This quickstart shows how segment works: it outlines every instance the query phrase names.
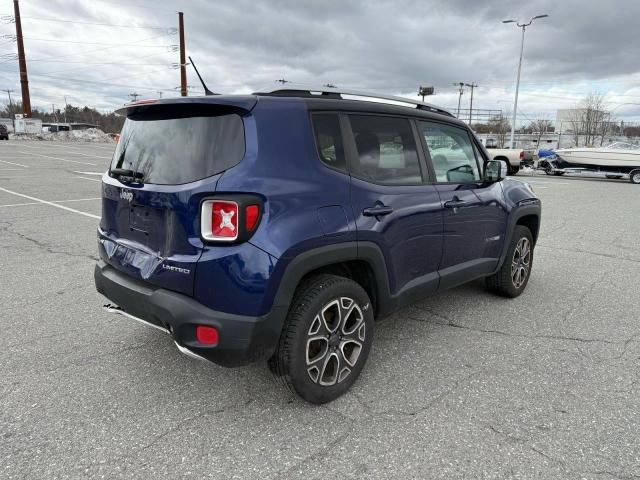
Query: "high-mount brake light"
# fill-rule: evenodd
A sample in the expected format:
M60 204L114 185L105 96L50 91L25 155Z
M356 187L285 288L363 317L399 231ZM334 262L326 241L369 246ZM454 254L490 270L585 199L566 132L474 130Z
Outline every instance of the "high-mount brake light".
M139 100L125 104L125 107L130 107L134 106L151 104L158 103L158 99L141 99L143 100Z

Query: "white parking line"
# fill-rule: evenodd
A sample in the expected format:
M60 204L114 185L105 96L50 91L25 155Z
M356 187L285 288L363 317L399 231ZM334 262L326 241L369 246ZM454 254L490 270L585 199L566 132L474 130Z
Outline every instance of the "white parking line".
M1 163L5 163L10 165L19 166L25 168L30 168L27 166L22 164L10 162L8 161L0 160Z
M91 197L93 198L73 199L69 200L51 201L57 204L62 203L81 202L86 201L101 200L103 197ZM24 202L26 203L8 204L0 205L0 208L15 207L19 206L38 205L38 202Z
M98 220L102 217L95 215L58 204L27 195L16 192L0 187L0 191L27 199L36 202L48 205L64 210Z
M89 178L75 175L74 178L77 178L86 180L96 182L102 182L102 180L100 179Z
M65 162L81 164L86 165L96 166L96 164L94 163L84 162L72 160L64 159L59 157L55 157L41 154L30 152L19 152L21 153L25 153L25 154L41 156L41 157L48 158Z
M90 175L101 176L105 173L103 172L97 172L79 171L75 171L72 173L75 173L83 175Z

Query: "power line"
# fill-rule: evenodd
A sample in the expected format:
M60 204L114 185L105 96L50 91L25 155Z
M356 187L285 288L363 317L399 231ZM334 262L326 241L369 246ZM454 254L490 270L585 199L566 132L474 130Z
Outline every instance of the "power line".
M30 60L30 62L39 61L46 61L50 59L59 58L65 58L77 56L95 52L109 50L109 49L118 48L122 46L131 46L138 42L133 42L126 44L115 44L107 47L79 52L72 54L61 55L55 56L47 57L40 59ZM161 35L139 40L140 42L154 39L164 37L170 34Z
M44 38L24 37L25 40L34 41L44 41L50 43L62 43L75 44L90 45L113 46L135 46L138 48L166 48L174 46L172 45L139 45L134 42L130 43L123 43L119 44L99 42L72 41L68 40L63 40ZM10 42L14 42L16 40L10 40Z
M69 23L80 25L105 26L117 28L149 29L152 30L163 30L175 33L176 29L172 27L150 26L141 25L123 24L116 24L96 22L88 22L66 19L61 19L41 17L36 17L24 16L21 18L25 19L54 22Z

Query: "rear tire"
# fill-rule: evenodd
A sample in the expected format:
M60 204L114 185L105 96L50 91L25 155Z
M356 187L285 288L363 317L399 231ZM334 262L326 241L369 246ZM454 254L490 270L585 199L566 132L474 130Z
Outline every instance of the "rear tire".
M632 171L631 171L629 175L630 181L631 183L636 184L640 184L640 169L636 169Z
M275 373L283 379L287 386L308 402L318 404L330 402L345 393L355 382L365 364L372 344L374 323L373 311L369 297L361 286L348 278L325 274L321 274L307 279L298 287L288 314L277 350L272 360Z
M519 296L525 289L530 277L533 261L533 255L534 251L532 235L529 229L521 225L517 225L514 231L503 265L497 273L486 278L486 285L488 289L494 293L511 298Z
M508 168L508 173L510 176L514 176L517 175L520 170L520 167L515 167L510 165Z

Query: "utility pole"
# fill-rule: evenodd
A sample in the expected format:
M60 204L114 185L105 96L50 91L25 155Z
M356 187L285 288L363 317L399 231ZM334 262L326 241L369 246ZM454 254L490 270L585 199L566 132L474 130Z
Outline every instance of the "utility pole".
M185 42L184 29L184 25L183 12L178 12L179 20L179 39L180 61L181 94L181 96L187 96L187 85L186 62Z
M129 96L132 102L135 102L140 95L141 94L135 93L137 92L133 92L129 94Z
M9 107L13 106L12 105L12 101L11 94L13 91L14 90L7 89L6 91L8 95L9 103Z
M478 88L478 85L473 82L470 84L466 84L464 85L470 87L471 91L470 96L470 100L469 119L469 126L471 126L472 120L473 99L474 88Z
M158 95L159 95L159 99L162 99L163 92L161 91L157 91Z
M275 81L277 82L275 83L279 83L283 85L287 83L289 83L291 82L285 79L279 79Z
M14 16L16 27L16 36L18 52L18 56L22 97L22 101L23 113L25 117L31 117L31 107L27 71L24 48L20 13L18 0L14 0Z
M461 100L461 98L464 92L464 87L465 83L463 82L453 83L454 86L459 86L459 97L458 102L457 113L456 117L459 118L460 114Z
M67 121L67 114L68 106L67 101L67 97L66 95L64 96L65 104L64 119L65 123L69 123Z

